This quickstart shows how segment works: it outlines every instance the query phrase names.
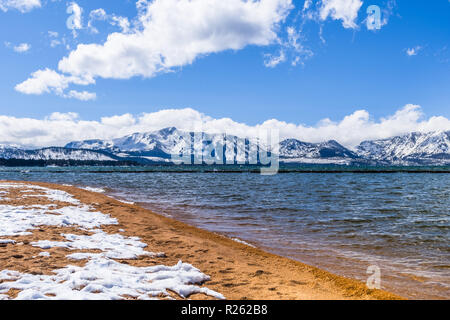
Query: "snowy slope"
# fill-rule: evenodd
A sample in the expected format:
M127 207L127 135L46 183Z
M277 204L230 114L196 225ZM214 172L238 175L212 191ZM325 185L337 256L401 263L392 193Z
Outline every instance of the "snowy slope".
M19 149L14 147L0 146L0 159L10 159L33 160L63 160L86 161L115 161L117 160L113 157L103 153L89 150L81 150L71 149L56 147L47 148L35 150L25 150Z
M184 133L174 128L167 128L159 131L144 133L137 133L120 138L109 140L89 140L73 142L69 143L64 147L68 148L81 149L98 150L102 150L116 153L120 152L124 153L143 152L154 153L154 156L163 155L169 155L173 151L180 151L185 145L182 138Z
M197 158L201 158L209 154L212 150L212 146L217 147L223 145L223 148L217 148L224 150L222 161L243 161L248 153L245 149L245 145L249 141L233 136L226 136L223 134L214 134L186 132L172 127L157 131L145 133L137 133L116 139L103 141L99 140L91 140L72 142L66 145L66 148L78 148L109 152L117 156L126 158L137 157L153 160L170 160L172 156L187 153L195 154ZM218 153L217 158L221 157ZM212 156L216 156L214 152Z
M353 152L344 147L337 142L332 140L327 142L319 143L310 143L304 142L294 139L288 139L280 142L280 158L282 159L291 160L288 162L293 162L295 160L299 162L308 162L308 160L315 160L322 159L339 161L340 160L351 160L359 157Z
M193 151L197 158L206 157L210 152L211 146L217 146L224 145L223 162L228 163L242 162L249 159L256 161L256 153L248 150L258 151L255 141L222 134L194 133L181 131L172 127L149 133L137 133L117 139L103 141L99 140L89 140L77 142L72 142L66 145L67 148L78 148L103 151L112 153L117 156L126 158L135 157L153 160L170 160L172 154L180 154L187 151ZM358 156L335 141L330 141L316 144L303 142L293 139L289 139L280 143L280 159L285 162L316 163L321 159L325 159L324 163L340 163L354 159Z
M428 164L445 164L450 163L450 131L438 131L427 133L412 133L387 139L362 142L357 148L357 153L364 158L396 164L421 163Z

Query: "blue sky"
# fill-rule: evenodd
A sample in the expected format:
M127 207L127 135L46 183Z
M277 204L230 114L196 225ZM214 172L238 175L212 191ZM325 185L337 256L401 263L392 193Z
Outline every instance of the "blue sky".
M409 104L420 106L413 110L422 112L428 121L433 116L450 117L450 47L450 2L446 0L423 1L417 0L314 0L306 10L304 0L262 0L261 6L248 9L241 21L234 12L240 12L242 0L232 0L226 9L216 8L217 0L194 0L210 5L209 10L184 10L174 13L184 0L166 0L166 8L155 1L141 1L141 10L139 14L134 0L108 1L88 0L69 1L59 0L30 0L30 7L15 8L8 0L0 0L0 96L0 115L16 118L44 119L53 113L78 113L77 119L98 121L102 118L129 113L136 116L174 108L189 108L215 119L230 118L239 123L254 126L270 119L309 127L326 118L339 121L359 110L365 110L375 122L394 114ZM111 33L124 33L123 42L130 46L119 57L104 58L114 49L102 47ZM377 4L381 10L381 30L368 30L366 8ZM145 9L163 17L159 24L135 25L136 19L146 17ZM79 26L68 28L67 21L71 16L66 10L74 5L82 10ZM53 79L43 75L31 82L27 82L37 70L51 70ZM101 7L107 15L101 19L90 19L90 13ZM99 44L99 51L76 49L79 44ZM176 28L163 18L168 13L178 19ZM207 25L196 33L186 29L198 27L196 19ZM119 18L129 20L129 28L122 29L118 24ZM151 65L147 60L155 54L163 60ZM78 57L68 59L63 67L58 63L72 53ZM133 39L135 32L149 32L145 37ZM226 12L208 19L214 9ZM127 63L138 64L132 71L128 71ZM0 133L0 142L12 142L13 138L2 138ZM285 57L279 64L274 63L280 55ZM270 13L268 8L277 8L277 13ZM213 29L215 36L206 35ZM288 29L295 35L289 38ZM113 46L122 46L119 40ZM150 28L159 28L157 33Z

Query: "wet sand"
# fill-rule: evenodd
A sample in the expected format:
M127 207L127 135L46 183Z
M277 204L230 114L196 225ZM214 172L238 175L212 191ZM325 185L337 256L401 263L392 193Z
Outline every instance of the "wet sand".
M137 236L147 245L150 252L164 252L165 256L142 256L134 260L119 260L119 262L140 267L160 265L175 265L179 260L193 265L212 278L202 285L220 293L228 299L248 299L303 300L319 299L346 300L382 300L403 299L397 295L381 290L370 290L364 283L333 274L305 264L269 253L232 240L220 235L209 232L163 216L138 206L121 202L101 194L72 187L43 183L32 183L39 186L68 192L77 199L103 213L111 215L119 221L119 225L103 226L103 230L109 233L116 233L123 229L122 235L133 237ZM48 250L50 257L39 257L41 249L31 246L31 242L46 239L57 241L63 240L61 234L69 232L79 234L83 231L66 228L44 226L39 229L33 230L32 235L22 236L11 238L22 245L0 244L0 271L6 269L35 274L51 274L52 270L69 265L83 265L83 261L68 260L66 256L71 251L64 248L52 248ZM11 190L7 201L1 201L0 204L24 205L24 199L14 196L15 191ZM212 297L202 294L193 294L190 299L209 299ZM41 204L56 203L43 199L32 199L34 205L37 201ZM13 298L18 292L9 292Z

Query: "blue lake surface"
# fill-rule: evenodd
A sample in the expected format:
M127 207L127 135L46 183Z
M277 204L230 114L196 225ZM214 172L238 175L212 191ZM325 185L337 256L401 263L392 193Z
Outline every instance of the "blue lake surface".
M391 168L392 172L360 172L317 172L287 172L272 176L265 176L245 171L223 172L203 169L175 170L164 168L124 168L73 167L69 168L0 168L0 180L40 181L103 188L109 196L133 202L157 212L205 229L245 241L268 251L295 259L346 276L356 278L365 282L368 277L367 268L373 264L381 269L381 284L383 288L411 298L450 298L450 174L441 172L400 172ZM312 168L302 167L292 171L304 171Z

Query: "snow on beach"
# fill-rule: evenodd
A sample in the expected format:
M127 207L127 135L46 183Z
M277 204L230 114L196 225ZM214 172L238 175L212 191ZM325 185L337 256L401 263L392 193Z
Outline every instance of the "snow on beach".
M99 188L86 186L87 187L81 187L81 189L82 189L93 192L101 193L105 193L105 190L103 188Z
M232 240L239 243L246 245L253 248L257 248L255 246L249 243L238 238L231 238L231 240Z
M152 299L158 297L174 298L169 294L169 290L184 298L196 293L202 293L220 299L225 299L221 294L204 287L197 286L210 278L190 264L180 262L174 266L158 265L160 266L137 267L119 262L113 259L136 259L141 256L160 256L164 253L154 253L144 250L148 246L136 237L127 237L120 234L110 234L101 229L102 226L117 225L118 221L114 218L80 202L67 192L37 186L18 183L0 183L0 195L6 195L13 189L20 192L19 196L25 200L43 198L59 204L14 206L0 203L0 244L11 246L18 245L13 237L30 235L35 230L43 226L75 228L90 233L83 235L60 233L65 241L40 240L29 244L35 247L45 250L52 248L64 248L73 252L65 257L74 261L87 260L84 266L69 265L53 270L53 274L49 275L23 273L12 270L0 270L0 299L10 299L8 292L13 289L18 290L17 299L123 299L127 298L140 299ZM39 256L51 259L50 253L44 250ZM0 201L6 201L0 197Z

